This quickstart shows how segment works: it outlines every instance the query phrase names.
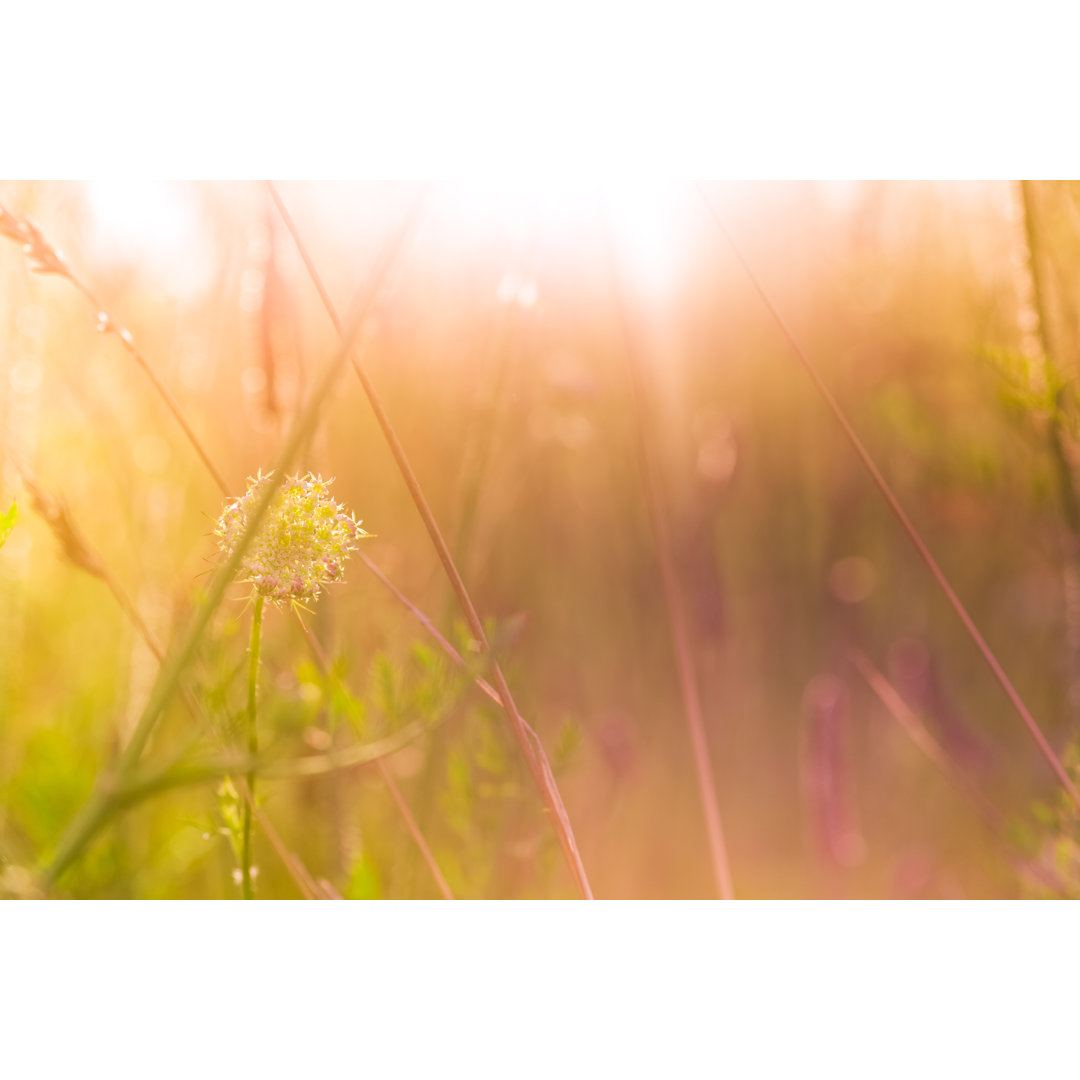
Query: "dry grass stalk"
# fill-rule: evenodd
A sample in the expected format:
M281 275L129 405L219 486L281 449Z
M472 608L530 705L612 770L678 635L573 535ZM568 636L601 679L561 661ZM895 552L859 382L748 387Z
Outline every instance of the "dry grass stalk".
M782 316L717 211L699 185L698 192L710 217L725 238L736 258L800 363L806 372L921 559L948 601L1042 754L1073 802L1080 808L1080 791L1011 681L914 525L817 369Z
M59 250L50 245L36 225L0 206L0 234L21 243L30 268L37 273L58 275L68 280L88 301L96 313L98 332L115 334L131 357L144 372L163 401L183 430L189 441L223 494L229 495L228 484L213 463L198 437L188 423L178 402L172 392L161 380L137 347L132 334L111 315L83 281L75 275Z
M861 650L853 647L849 651L849 657L889 713L897 722L920 752L939 770L968 803L991 835L996 845L1014 869L1027 874L1048 888L1060 893L1063 885L1059 876L1046 866L1018 855L1007 836L1005 819L983 795L892 685Z
M374 387L354 350L350 355L351 365L362 386L389 447L461 607L470 631L484 655L490 659L494 681L501 705L510 721L512 731L532 775L534 782L549 813L567 864L583 898L592 899L592 893L568 816L540 739L518 709L500 666L492 655L484 627L402 445ZM268 181L268 189L283 218L315 287L339 336L343 334L343 325L297 228L274 185Z
M711 862L720 899L729 900L735 896L713 769L710 758L701 698L694 666L688 617L682 588L675 567L670 526L662 479L648 431L649 421L646 404L649 398L637 346L637 337L620 277L612 239L609 234L609 249L616 304L623 334L623 345L629 369L633 406L636 419L637 445L651 527L654 540L686 723L688 728L707 834Z

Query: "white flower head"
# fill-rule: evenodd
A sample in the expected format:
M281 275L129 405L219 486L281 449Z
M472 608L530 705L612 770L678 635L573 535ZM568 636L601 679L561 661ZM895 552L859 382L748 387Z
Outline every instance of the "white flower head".
M370 535L360 528L360 523L329 495L332 480L310 473L288 477L277 491L241 561L241 581L252 583L254 595L282 604L288 601L314 601L325 584L343 580L344 564L359 539ZM214 531L223 554L230 556L247 527L249 513L259 501L272 475L260 473L249 481L248 491L225 508Z

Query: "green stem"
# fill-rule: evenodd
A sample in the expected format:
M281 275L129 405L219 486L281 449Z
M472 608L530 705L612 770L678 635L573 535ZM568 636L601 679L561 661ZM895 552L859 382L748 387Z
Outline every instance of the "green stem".
M261 634L264 597L256 597L252 621L249 654L247 717L248 752L253 758L258 752L257 719L257 692L258 672L261 644ZM251 768L245 777L251 798L244 801L242 845L242 879L243 899L248 900L254 899L251 871L252 807L255 796L255 769Z

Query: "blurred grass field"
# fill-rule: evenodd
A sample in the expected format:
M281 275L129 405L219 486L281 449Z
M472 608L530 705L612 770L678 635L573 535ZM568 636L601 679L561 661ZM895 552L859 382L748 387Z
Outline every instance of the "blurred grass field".
M1033 890L1016 861L1035 856L1051 837L1057 782L801 369L692 185L596 192L503 192L435 186L365 335L364 360L475 600L519 705L545 744L597 897L710 897L716 894L641 469L627 345L643 365L648 445L662 482L735 890L740 897L1015 897ZM1041 327L1061 377L1060 416L1042 407L1015 187L1007 183L705 185L773 300L819 368L1053 746L1061 753L1078 732L1080 603L1048 424L1060 424L1067 463L1074 451L1072 391L1080 349L1080 193L1074 184L1036 183ZM211 530L224 498L148 380L70 280L33 272L18 244L0 235L0 512L17 500L19 517L0 554L0 870L10 894L29 885L132 732L159 665L104 581L74 564L35 505L32 490L62 501L78 530L166 649L188 622L218 556ZM235 496L272 460L338 342L294 245L260 183L136 185L0 182L0 206L34 220L170 389ZM572 897L575 888L503 715L444 656L411 612L357 559L305 618L335 666L324 677L288 611L267 611L260 696L261 742L283 761L377 739L422 719L430 730L385 763L455 897ZM438 897L439 889L377 767L259 783L260 810L312 878L346 898ZM335 477L335 494L375 535L361 550L466 654L469 642L454 597L356 378L344 373L298 466ZM212 781L147 798L116 817L47 893L71 897L214 898L239 896L224 799ZM417 185L284 183L279 188L340 312L348 313ZM146 753L154 762L236 741L250 610L243 585L232 586L184 680L198 713L173 700ZM850 659L854 647L871 660L1005 822L997 837L917 748ZM296 877L260 828L255 847L260 897L298 897Z

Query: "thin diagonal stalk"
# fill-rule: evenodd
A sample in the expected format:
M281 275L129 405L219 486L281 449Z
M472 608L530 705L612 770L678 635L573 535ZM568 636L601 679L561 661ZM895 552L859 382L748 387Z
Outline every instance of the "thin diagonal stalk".
M48 243L37 228L25 234L35 244L43 245L43 250L37 254L44 257L45 268L31 266L41 273L51 273L65 278L83 295L93 308L97 317L99 330L116 334L126 351L143 371L177 422L223 494L228 495L228 486L188 422L177 400L139 350L131 333L113 317L92 291L73 271L57 250ZM12 232L5 232L14 239L19 226L27 228L26 222L0 207L0 219L16 222Z
M31 496L33 508L51 529L63 547L64 553L71 563L104 583L159 663L164 662L164 652L128 595L96 551L92 549L73 519L65 503L47 493L39 487L28 469L19 463L14 456L7 454Z
M578 888L584 898L591 899L592 894L568 816L540 739L518 710L500 666L492 656L483 625L408 459L377 393L358 358L354 354L351 358L354 372L359 380L461 607L471 634L492 662L492 673L502 706L510 721L511 728L532 775L535 784L548 811L565 859ZM340 319L293 220L286 212L283 218L335 328L341 332ZM273 184L266 182L276 205L283 211L284 205Z
M70 280L98 312L99 324L104 331L115 333L128 353L143 371L183 431L222 493L227 496L229 492L228 484L209 456L201 441L190 426L178 402L169 387L164 383L139 350L130 331L116 322L108 311L80 279L69 276Z
M358 556L378 580L396 597L398 601L410 611L436 641L447 655L459 666L467 670L469 666L465 659L435 626L433 622L386 577L378 567L366 556L359 554ZM480 675L473 676L475 685L497 705L502 704L497 691Z
M182 761L146 774L133 773L108 785L108 793L114 809L126 808L161 792L199 785L254 769L265 779L310 779L349 769L370 765L380 759L394 755L430 731L432 724L421 721L409 725L382 739L320 754L281 761L253 758L246 754L229 754L216 758Z
M887 710L919 750L946 778L969 804L995 841L997 847L1014 870L1025 871L1053 890L1063 894L1064 886L1059 876L1050 869L1017 854L1007 836L1004 818L970 780L893 686L861 650L853 647L849 651L849 657Z
M699 184L697 189L706 208L798 359L920 557L943 593L1041 752L1073 801L1080 807L1080 792L1007 675L897 498L815 366L781 315L715 208Z
M365 294L335 356L328 365L293 429L275 464L272 476L251 512L248 525L229 558L213 577L206 597L179 645L160 672L149 700L118 765L118 775L122 777L130 773L138 761L159 719L175 692L181 675L194 656L200 640L224 595L280 484L304 443L315 429L321 409L328 397L366 320L376 293L395 256L410 233L420 207L419 200L382 251ZM111 815L117 780L114 775L98 787L62 836L52 862L44 870L45 883L51 884L77 857Z
M609 232L608 245L615 299L624 340L623 345L630 376L639 461L645 483L645 495L654 540L686 723L688 728L705 823L712 866L720 899L734 900L734 891L715 780L710 758L702 705L692 656L691 639L685 605L672 554L672 543L662 481L647 432L647 394L636 345L636 338L619 272L613 241Z
M404 821L407 828L445 899L454 900L453 895L425 839L383 759L379 759L376 763L380 775L388 789ZM330 673L330 666L328 658L318 640L304 621L298 609L294 608L294 613L301 627L323 676L327 677Z
M907 704L899 693L861 650L852 646L849 650L849 657L874 692L920 752L939 770L969 803L982 822L996 836L1000 837L1003 824L1003 818L971 782L965 773L959 768L917 715Z

